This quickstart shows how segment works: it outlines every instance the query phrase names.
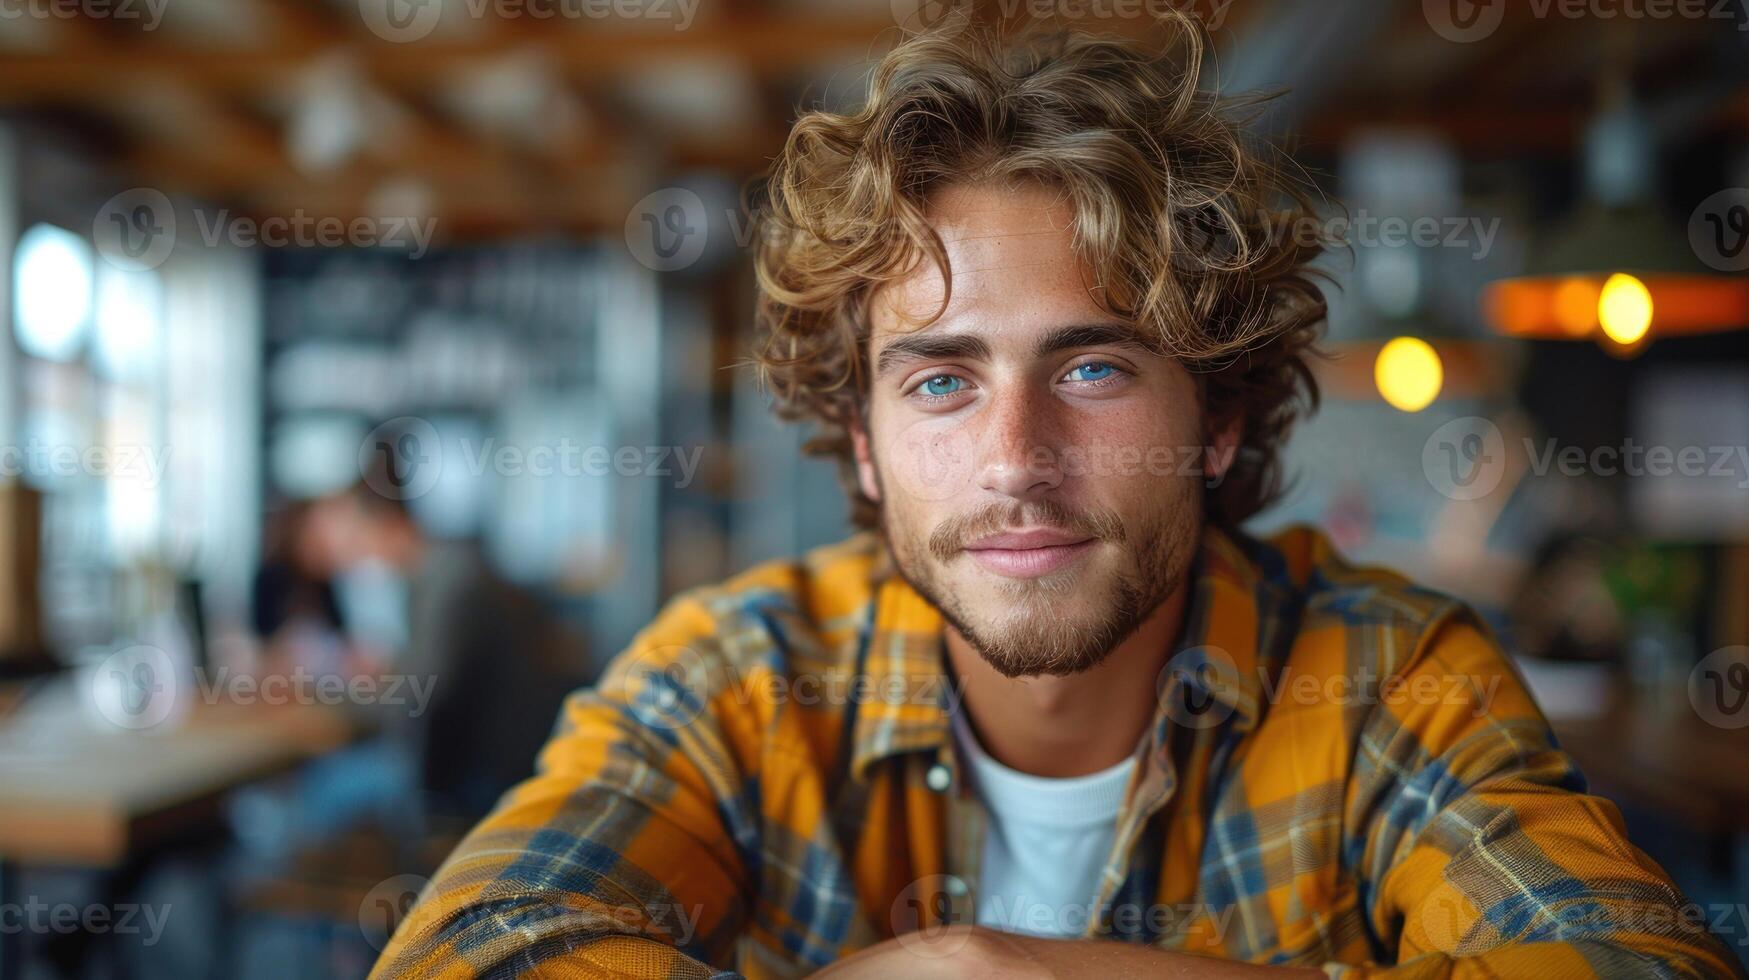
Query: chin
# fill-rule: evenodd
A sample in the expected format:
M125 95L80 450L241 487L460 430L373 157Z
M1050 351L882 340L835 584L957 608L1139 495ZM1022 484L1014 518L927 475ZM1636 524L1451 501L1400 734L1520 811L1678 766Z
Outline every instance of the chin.
M1081 575L1060 574L1029 579L1004 579L994 590L985 582L953 593L959 597L976 597L969 600L937 604L946 617L995 670L1007 677L1073 675L1098 665L1134 626L1131 614L1121 608L1118 585L1098 589L1090 579L1105 582L1109 577Z

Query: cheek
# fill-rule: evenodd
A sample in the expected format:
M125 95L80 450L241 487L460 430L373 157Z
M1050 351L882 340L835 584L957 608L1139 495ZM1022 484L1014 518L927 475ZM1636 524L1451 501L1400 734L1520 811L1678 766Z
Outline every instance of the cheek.
M1163 480L1194 474L1200 452L1196 418L1190 413L1161 411L1162 400L1153 403L1137 398L1077 416L1060 448L1060 464L1065 478L1082 480L1105 486L1122 495L1157 492Z
M972 485L977 451L975 424L962 419L931 416L912 420L900 426L879 443L876 457L883 465L886 492L911 501L930 503L948 500L963 493Z

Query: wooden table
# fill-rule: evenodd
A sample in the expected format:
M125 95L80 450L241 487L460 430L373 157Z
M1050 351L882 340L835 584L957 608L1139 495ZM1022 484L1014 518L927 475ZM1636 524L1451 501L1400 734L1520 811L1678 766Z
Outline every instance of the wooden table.
M1749 833L1749 728L1725 729L1705 722L1679 692L1670 697L1654 700L1623 690L1615 691L1606 709L1594 718L1557 720L1552 724L1562 747L1576 760L1595 792L1621 802L1668 814L1717 839Z
M96 716L79 692L77 675L63 675L38 684L27 693L17 685L0 687L0 903L21 865L71 866L115 872L152 847L220 827L225 794L344 746L359 735L358 727L339 708L317 704L243 705L197 701L180 720L146 732L120 729ZM17 961L16 944L0 942L0 975L6 975Z

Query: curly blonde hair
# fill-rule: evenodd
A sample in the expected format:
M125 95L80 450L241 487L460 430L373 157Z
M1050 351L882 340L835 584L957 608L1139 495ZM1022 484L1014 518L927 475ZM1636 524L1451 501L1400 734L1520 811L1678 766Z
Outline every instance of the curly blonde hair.
M1309 195L1276 151L1247 136L1260 99L1228 100L1199 88L1206 39L1195 22L1177 15L1163 21L1170 57L1152 57L1136 42L1065 32L1008 37L989 28L915 36L896 46L876 67L866 104L851 114L810 111L797 120L780 155L747 202L760 228L756 253L759 341L752 359L780 417L816 424L807 452L837 457L856 526L877 527L878 509L859 488L848 434L867 397L868 298L879 286L906 277L927 257L951 284L944 248L926 217L931 193L950 184L1019 179L1041 182L1063 192L1073 211L1072 246L1096 278L1090 289L1102 309L1138 325L1146 343L1183 364L1198 378L1210 433L1236 419L1242 423L1241 443L1223 479L1205 490L1205 511L1213 522L1235 526L1274 500L1284 488L1279 451L1293 422L1318 401L1310 364L1327 310L1309 266L1329 242L1311 229Z

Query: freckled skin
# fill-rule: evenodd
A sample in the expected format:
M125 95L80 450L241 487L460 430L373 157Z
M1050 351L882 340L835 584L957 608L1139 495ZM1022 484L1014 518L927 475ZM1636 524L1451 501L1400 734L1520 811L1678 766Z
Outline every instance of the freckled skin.
M939 306L945 284L932 262L872 297L870 356L874 369L865 430L853 431L862 488L881 508L884 531L903 574L949 619L949 645L973 648L1000 676L1066 677L1084 673L1133 641L1155 653L1172 637L1142 629L1182 586L1201 531L1203 476L1186 463L1186 447L1206 446L1199 391L1191 374L1173 359L1134 346L1108 342L1038 353L1035 345L1048 334L1068 326L1125 324L1099 308L1089 290L1093 275L1072 252L1071 211L1053 190L1031 185L979 185L945 188L932 202L932 220L945 246L952 276L951 301L939 319L920 327ZM1097 539L1081 559L1039 577L1011 577L988 570L963 549L982 535L1038 526L1064 527ZM976 335L989 351L905 357L886 370L878 367L882 350L911 335ZM1217 448L1237 439L1234 431L1220 434Z

